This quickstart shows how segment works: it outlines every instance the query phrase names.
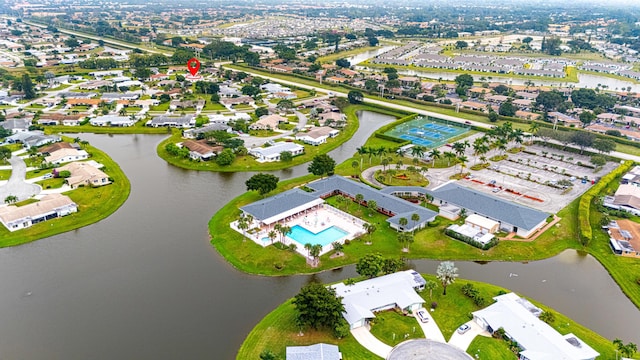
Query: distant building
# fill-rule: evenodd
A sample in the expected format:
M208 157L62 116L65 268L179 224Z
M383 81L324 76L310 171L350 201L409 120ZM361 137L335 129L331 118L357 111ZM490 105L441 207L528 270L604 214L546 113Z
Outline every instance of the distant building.
M53 170L58 173L64 171L69 171L72 175L64 180L73 189L83 186L97 187L110 184L111 182L108 175L103 172L88 162L73 162Z
M289 151L294 156L304 153L304 146L291 142L279 142L269 147L263 148L254 148L249 150L249 154L255 157L258 162L269 162L280 161L280 157L282 152Z
M180 117L173 117L162 115L161 116L157 116L146 122L146 126L157 127L174 127L185 128L194 127L196 122L194 115L188 115Z

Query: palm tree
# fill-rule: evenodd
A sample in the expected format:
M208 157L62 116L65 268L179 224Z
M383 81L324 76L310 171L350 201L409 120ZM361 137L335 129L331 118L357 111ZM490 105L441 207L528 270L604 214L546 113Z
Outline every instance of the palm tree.
M368 148L364 146L360 146L362 147L358 147L356 150L360 156L360 169L362 172L362 168L363 158L368 152Z
M322 250L322 246L318 244L312 246L310 251L310 255L313 259L314 261L314 263L317 267L318 260L320 253Z
M422 146L415 146L411 148L411 150L412 156L416 158L421 158L423 157L425 152L425 148Z
M398 220L399 224L402 228L403 231L404 229L408 223L408 220L406 218L402 217Z
M458 271L453 262L447 261L440 263L437 269L436 274L437 277L440 281L443 287L443 295L447 296L446 295L446 287L449 285L454 283L456 278L459 276Z
M246 237L246 231L249 227L249 223L247 219L243 216L241 216L237 221L237 225L238 229L242 230L243 236L244 237Z
M335 199L339 209L346 201L346 198L342 195L337 195Z
M310 243L306 243L304 246L304 247L307 251L308 253L308 257L310 257L310 253L312 246L312 244Z
M127 112L125 108L123 107L118 111L120 112L118 112L120 116L125 116Z
M372 216L372 213L370 212L374 212L378 209L376 201L372 200L368 200L367 202L367 206L370 211L369 216Z
M402 159L398 159L397 163L396 164L396 170L400 170L401 169L403 165L403 161Z
M435 167L435 160L440 158L440 151L436 148L435 148L431 150L428 155L432 160L432 167Z
M437 287L437 283L433 281L429 280L427 280L424 286L425 288L425 289L429 290L430 301L432 298L432 290L436 288Z
M413 230L415 233L416 223L420 220L420 216L416 213L413 213L411 216L411 220L412 220L414 224L413 226Z
M452 148L454 152L458 155L460 155L464 154L465 149L465 145L461 142L455 142L457 143L453 143Z
M377 230L376 226L374 224L370 223L366 223L363 225L363 229L367 232L368 236L369 239L368 244L371 244L371 234Z
M386 172L386 166L388 166L390 162L390 158L385 158L381 160L381 164L383 167L383 172Z
M13 195L8 195L4 200L5 203L8 204L12 204L17 202L18 200L17 196Z
M358 204L362 204L362 203L364 199L364 195L360 194L356 194L355 199L355 200Z
M353 168L355 173L353 174L356 175L357 175L357 169L359 165L359 162L357 160L353 160L351 166L352 164L352 168Z
M269 230L268 236L271 242L272 245L273 243L273 242L277 236L277 235L276 231L271 230L270 232Z
M343 244L337 241L336 241L332 243L333 250L334 249L336 251L336 255L340 255L342 251L343 247Z
M536 122L535 121L531 123L529 128L528 131L534 136L536 135L540 127L540 125Z
M376 155L379 155L382 160L382 158L383 156L389 153L389 149L383 146L381 146L376 149Z
M466 163L468 160L468 158L466 156L462 155L457 158L457 159L460 163L461 164L460 169L461 167L460 175L462 175L462 172L466 165Z
M403 244L403 248L402 251L404 252L408 252L409 250L409 244L414 241L413 236L409 233L404 233L404 232L398 234L398 239L401 244Z
M455 158L456 157L455 153L447 151L446 153L445 151L443 155L447 158L447 168L448 166L449 168L451 159Z

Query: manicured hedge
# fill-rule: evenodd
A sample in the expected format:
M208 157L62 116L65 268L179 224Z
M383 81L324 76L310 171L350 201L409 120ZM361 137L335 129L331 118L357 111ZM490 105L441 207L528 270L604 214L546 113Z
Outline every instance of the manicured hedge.
M486 244L482 244L476 241L472 238L458 233L454 231L449 229L445 229L444 233L449 236L453 238L464 242L475 247L479 248L483 250L487 250L497 245L499 240L495 237L490 241Z
M612 172L602 177L599 182L590 188L580 199L578 210L578 218L580 234L580 239L583 245L587 245L591 241L593 236L590 221L590 208L593 198L599 195L601 191L613 181L615 181L618 177L627 172L634 163L633 161L626 161Z

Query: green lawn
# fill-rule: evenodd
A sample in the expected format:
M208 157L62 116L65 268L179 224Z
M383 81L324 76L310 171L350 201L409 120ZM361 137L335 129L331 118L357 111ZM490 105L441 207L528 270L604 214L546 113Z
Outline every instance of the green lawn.
M8 170L0 170L0 180L8 180L10 177L12 171L10 169Z
M510 350L506 341L496 339L482 336L477 336L471 343L467 349L467 353L475 358L476 354L478 360L493 360L497 359L506 360L516 360L517 356L512 352Z
M294 157L292 161L288 162L275 162L259 163L251 156L238 156L231 165L223 167L218 165L213 161L196 162L189 159L176 157L167 153L165 147L169 142L176 143L182 141L181 134L177 131L170 137L161 142L157 148L158 155L169 163L178 167L194 170L201 170L226 172L249 171L262 171L277 170L301 164L312 160L314 156L326 153L334 149L352 137L358 127L359 122L355 113L360 110L378 111L377 109L366 105L351 105L344 110L347 117L347 125L343 128L338 136L334 138L328 139L326 143L319 146L305 146L305 154ZM395 114L387 111L386 114Z
M62 187L64 184L65 179L61 178L50 178L52 179L47 179L36 182L37 184L41 185L43 189L54 189Z
M371 326L371 333L377 338L386 344L391 346L395 346L406 340L424 338L424 334L421 327L417 323L416 318L412 315L407 316L393 310L376 313L376 317Z
M39 200L32 198L15 203L14 205L18 207L24 206L29 204L38 202Z
M283 358L286 346L307 345L322 342L338 345L345 359L373 359L378 358L361 346L350 336L340 340L335 339L329 331L314 331L303 329L304 336L299 336L300 329L295 325L295 308L290 299L275 309L258 323L248 335L238 352L237 359L258 359L261 352L268 349L272 351ZM443 333L445 339L449 339L458 326L470 320L469 314L480 309L472 300L462 294L461 287L467 283L472 283L482 296L487 299L487 305L492 302L491 298L498 295L500 291L509 292L509 290L490 284L459 279L447 288L447 296L442 296L442 287L435 288L431 299L428 291L423 291L420 295L425 299L427 308L434 300L438 304L436 310L431 314ZM404 334L409 334L412 339L422 336L419 325L415 318L401 316L392 311L377 313L371 332L382 341L392 346L400 342L397 337L404 339ZM614 359L615 351L611 341L547 307L529 299L544 310L553 312L556 317L555 323L551 325L562 334L572 332L600 353L601 359ZM490 360L515 359L514 355L510 353L505 342L490 338L479 337L471 343L468 352L473 356L480 347L480 358ZM436 280L434 275L422 275L429 280ZM415 326L416 334L412 333ZM392 339L395 332L396 340Z
M113 184L96 188L84 187L66 193L72 200L78 204L79 211L71 215L36 224L26 229L9 232L4 226L0 227L0 247L13 246L33 241L83 227L97 222L107 217L117 210L128 198L130 191L130 183L118 165L105 153L87 144L85 150L91 154L91 159L103 164L103 170L114 180ZM73 141L67 137L64 141Z
M389 186L419 186L426 187L430 182L423 176L417 173L413 173L407 170L397 171L393 176L391 170L390 172L388 168L395 169L395 167L392 163L387 169L387 171L378 170L375 174L375 178L382 183Z
M168 102L164 102L166 103L160 103L159 105L155 106L151 106L149 110L150 111L166 112L169 108L170 103Z

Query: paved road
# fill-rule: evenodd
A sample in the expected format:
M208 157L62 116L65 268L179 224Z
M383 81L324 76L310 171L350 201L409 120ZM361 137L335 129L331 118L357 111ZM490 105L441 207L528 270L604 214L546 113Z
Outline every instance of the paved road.
M16 196L20 202L21 201L29 198L40 193L41 187L38 185L25 182L26 170L26 165L22 158L15 155L11 157L9 161L12 167L11 177L6 184L0 187L0 200L4 201L5 198L9 196Z
M173 53L169 51L153 50L138 46L137 45L123 42L85 33L59 28L59 32L63 33L77 36L94 40L101 40L105 43L115 45L126 48L133 49L139 49L151 53L161 54L169 56ZM25 24L27 24L43 28L45 28L48 26L28 21L24 21Z
M434 117L463 124L467 123L481 128L488 129L492 128L494 125L469 120L461 118L428 111L377 99L365 98L363 102L367 103L379 105L390 108ZM310 90L315 90L321 92L332 92L335 96L346 97L348 94L342 91L333 89L329 90L321 87L302 84L294 81L284 80L266 75L256 73L249 70L243 70L245 73L287 85L290 85ZM633 155L619 152L611 152L610 155L626 160L632 160L636 162L640 162L640 156Z

